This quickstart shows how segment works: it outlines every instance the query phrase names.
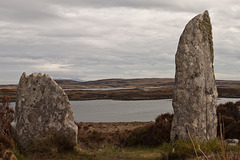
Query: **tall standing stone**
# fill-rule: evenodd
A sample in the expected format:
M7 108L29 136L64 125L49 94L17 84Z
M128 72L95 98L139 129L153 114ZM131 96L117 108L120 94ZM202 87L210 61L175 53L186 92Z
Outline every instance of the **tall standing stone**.
M175 80L173 99L174 118L173 119L171 133L171 140L173 141L177 139L188 139L190 134L197 139L202 140L215 139L217 132L217 118L216 114L217 94L213 65L214 54L213 50L212 29L208 11L205 12L194 17L186 26L180 38L177 51L175 58L176 67Z
M49 136L49 134L64 136L68 143L73 146L77 144L77 135L78 127L74 122L74 118L71 106L67 96L58 84L54 81L47 75L42 73L34 73L28 76L26 73L23 73L20 79L17 90L17 96L14 121L12 123L13 131L14 129L15 138L20 147L24 149L28 148L31 143L36 140L40 140L46 136Z

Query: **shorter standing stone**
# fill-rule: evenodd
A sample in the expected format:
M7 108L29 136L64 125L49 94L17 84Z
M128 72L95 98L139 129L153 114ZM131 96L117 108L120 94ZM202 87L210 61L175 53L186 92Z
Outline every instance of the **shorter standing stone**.
M77 144L77 137L78 127L74 122L74 118L71 106L68 98L60 86L47 75L42 73L34 73L28 76L26 73L23 73L20 79L19 84L17 90L17 96L14 121L12 123L13 131L14 129L15 138L20 147L24 149L28 148L31 143L35 140L39 140L50 134L64 136L68 141L73 146Z

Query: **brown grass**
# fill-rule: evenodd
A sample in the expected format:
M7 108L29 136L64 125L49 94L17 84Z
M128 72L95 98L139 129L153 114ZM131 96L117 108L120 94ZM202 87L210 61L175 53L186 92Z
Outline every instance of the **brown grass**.
M12 156L13 158L13 151L15 147L13 139L13 133L11 127L11 122L13 121L14 111L9 106L9 97L5 96L4 96L2 100L2 104L0 106L0 143L0 158L6 159L6 160L11 158Z

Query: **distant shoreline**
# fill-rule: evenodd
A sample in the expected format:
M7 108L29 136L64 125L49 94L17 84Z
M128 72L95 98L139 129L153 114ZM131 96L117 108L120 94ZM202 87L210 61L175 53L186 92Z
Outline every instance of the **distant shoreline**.
M65 91L71 101L90 100L110 99L113 100L126 100L124 101L133 100L151 100L168 99L172 99L174 79L172 78L144 78L142 79L111 79L92 81L81 82L70 80L55 80ZM240 98L240 81L216 80L217 87L218 91L218 98ZM5 95L9 97L11 101L15 101L16 97L16 93L17 85L0 85L0 100Z

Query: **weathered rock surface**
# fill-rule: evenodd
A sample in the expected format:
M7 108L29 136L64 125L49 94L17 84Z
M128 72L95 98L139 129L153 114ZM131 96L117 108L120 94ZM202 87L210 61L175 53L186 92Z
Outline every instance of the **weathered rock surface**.
M15 116L12 125L14 132L16 140L21 148L25 149L35 140L39 140L50 134L64 136L73 146L77 144L77 135L78 127L74 122L74 118L71 106L67 96L61 88L48 75L41 73L34 73L28 76L26 73L23 73L20 79L19 84L17 90L17 98L15 110Z
M207 10L202 14L200 14L193 18L186 26L180 38L176 55L175 57L176 67L174 90L173 100L174 118L172 123L171 136L171 140L173 141L177 139L188 139L190 134L197 139L202 140L214 139L217 134L217 118L216 114L217 94L213 65L213 59L214 55L213 51L212 30L210 18Z

